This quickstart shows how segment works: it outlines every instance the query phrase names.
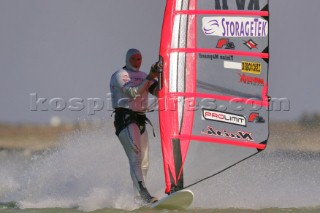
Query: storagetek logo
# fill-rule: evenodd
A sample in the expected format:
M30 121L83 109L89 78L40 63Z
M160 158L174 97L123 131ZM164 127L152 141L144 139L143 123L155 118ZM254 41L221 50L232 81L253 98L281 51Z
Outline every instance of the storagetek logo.
M202 17L202 29L205 35L210 36L233 37L264 37L268 36L268 21L262 18L252 17L229 17L214 16L210 17Z
M204 119L209 120L221 122L238 125L242 126L246 126L246 121L245 116L228 113L216 111L213 110L203 109L203 114L202 114Z

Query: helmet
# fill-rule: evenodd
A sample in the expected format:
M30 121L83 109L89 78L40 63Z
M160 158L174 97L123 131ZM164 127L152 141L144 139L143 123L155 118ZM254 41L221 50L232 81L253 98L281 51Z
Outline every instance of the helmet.
M142 58L141 53L139 50L135 49L131 48L133 49L129 49L127 52L126 57L126 65L125 67L130 70L136 71L140 71L139 70L141 63L140 61L140 63L135 65L131 64L130 60L133 55L140 55L140 58L141 56Z

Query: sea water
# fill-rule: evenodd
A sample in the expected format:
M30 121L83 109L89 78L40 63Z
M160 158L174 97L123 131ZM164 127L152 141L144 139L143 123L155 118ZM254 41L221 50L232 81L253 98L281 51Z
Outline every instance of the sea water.
M76 131L61 138L62 146L31 154L25 151L12 151L4 150L0 151L0 212L130 212L147 212L142 210L134 210L140 207L133 201L133 193L129 170L128 161L111 125L107 123L94 130ZM320 157L319 153L296 151L281 151L267 150L229 170L215 177L191 187L195 195L194 201L188 212L320 212ZM152 194L159 197L165 196L161 152L161 146L159 140L159 131L156 138L149 134L150 139L150 166L147 185ZM148 127L149 133L152 130Z

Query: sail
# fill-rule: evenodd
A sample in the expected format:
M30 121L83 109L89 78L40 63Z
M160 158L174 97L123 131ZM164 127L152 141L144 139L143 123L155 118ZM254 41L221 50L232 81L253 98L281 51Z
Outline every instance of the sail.
M268 123L269 119L268 106L268 71L269 55L268 51L269 35L269 23L268 0L167 0L162 29L160 52L160 56L163 63L163 72L161 76L161 89L159 93L159 114L162 150L166 187L165 192L170 193L181 189L214 174L218 173L252 156L266 148L269 132Z

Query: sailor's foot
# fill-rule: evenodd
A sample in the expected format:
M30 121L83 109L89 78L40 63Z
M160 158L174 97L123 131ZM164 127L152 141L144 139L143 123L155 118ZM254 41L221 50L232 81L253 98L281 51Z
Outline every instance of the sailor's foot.
M150 201L150 203L154 203L158 201L158 198L156 197L152 197Z
M139 196L135 196L134 198L134 202L139 205L141 206L154 203L158 201L158 198L152 196L148 199L143 199L143 198Z
M145 189L146 190L141 190L140 192L140 196L143 202L147 203L148 204L153 203L159 200L158 199L158 198L151 196L149 192Z
M147 204L150 204L155 202L158 201L158 198L151 196L147 189L145 187L141 186L140 189L139 193L140 195L141 200Z

